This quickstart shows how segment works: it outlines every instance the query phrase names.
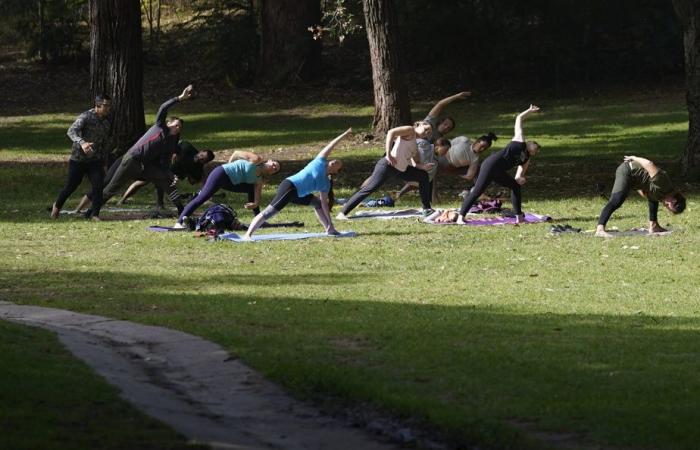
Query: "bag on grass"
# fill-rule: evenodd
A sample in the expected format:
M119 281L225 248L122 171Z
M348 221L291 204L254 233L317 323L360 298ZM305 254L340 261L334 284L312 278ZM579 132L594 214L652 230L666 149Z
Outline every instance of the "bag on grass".
M195 231L206 232L214 229L217 233L221 233L225 230L232 230L240 225L235 211L226 205L220 204L212 204L197 221L195 225Z

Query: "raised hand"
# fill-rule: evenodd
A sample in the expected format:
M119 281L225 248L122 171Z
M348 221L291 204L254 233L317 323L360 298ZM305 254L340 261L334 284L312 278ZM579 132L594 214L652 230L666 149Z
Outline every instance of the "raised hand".
M190 84L184 89L182 93L179 97L180 100L185 100L190 98L194 95L193 85Z

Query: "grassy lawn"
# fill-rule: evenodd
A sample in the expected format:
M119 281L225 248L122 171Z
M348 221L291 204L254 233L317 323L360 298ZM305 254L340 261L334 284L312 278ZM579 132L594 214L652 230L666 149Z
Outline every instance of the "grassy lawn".
M15 450L26 449L58 450L63 449L190 449L201 448L185 444L184 440L168 428L140 413L118 397L116 390L108 385L83 364L76 361L49 332L0 321L0 354L2 358L0 374L0 428L2 432L2 447Z
M166 326L210 338L301 397L343 405L366 403L397 416L415 418L458 443L497 448L542 448L532 431L574 433L581 443L629 448L692 449L700 439L699 423L700 308L698 179L681 185L689 195L688 211L678 218L659 212L661 225L670 223L676 232L660 238L636 237L600 240L584 234L550 235L546 224L513 227L431 227L412 220L339 222L338 229L359 232L355 239L273 242L252 244L206 243L187 234L147 232L152 221L104 221L99 224L71 218L50 223L45 210L63 185L68 147L66 130L80 109L57 115L0 117L0 252L0 299L49 306ZM524 191L524 208L584 229L593 229L604 202L593 190L596 180L612 186L615 169L625 154L648 157L673 172L672 161L684 146L687 118L682 95L650 94L543 103L543 113L525 122L526 135L543 144L543 151L533 162ZM279 180L304 164L328 140L349 126L364 130L371 118L371 107L334 105L238 105L230 110L210 111L196 101L176 113L185 117L185 138L215 150L250 149L281 159L283 171L264 192L269 200ZM449 108L460 134L475 136L494 130L500 137L494 148L502 148L511 137L514 114L528 105L527 101L466 103ZM368 174L383 148L382 144L341 144L336 154L346 162L346 171L339 179L337 197L347 196ZM631 197L608 224L622 229L646 225L646 201ZM310 231L321 230L310 209L290 205L275 220L303 220ZM461 186L455 179L442 183L442 206L457 206ZM228 193L226 198L246 223L252 217L241 208L244 198ZM150 204L153 195L145 188L134 204ZM15 406L1 395L0 416ZM417 104L415 117L421 116L431 105ZM416 196L401 205L418 206Z

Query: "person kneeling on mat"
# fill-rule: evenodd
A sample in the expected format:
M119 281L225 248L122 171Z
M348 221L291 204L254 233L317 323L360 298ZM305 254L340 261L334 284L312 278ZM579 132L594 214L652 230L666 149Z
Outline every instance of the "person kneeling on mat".
M245 234L243 239L251 239L253 233L265 222L281 211L290 202L305 205L312 205L319 220L328 235L339 235L333 225L330 216L330 209L333 203L332 182L328 177L339 172L343 163L339 160L326 160L337 143L352 132L350 128L334 139L320 151L316 158L306 165L300 172L287 178L279 185L276 195L270 204L259 214L254 218ZM319 192L319 197L314 196L312 192Z
M601 212L595 234L599 237L611 237L612 235L606 231L605 227L613 212L623 204L631 189L637 190L641 196L647 198L649 211L649 234L667 231L658 224L657 216L659 201L673 214L681 214L686 208L686 199L674 188L669 176L665 171L658 168L654 163L647 159L635 156L625 156L622 164L618 166L610 199Z

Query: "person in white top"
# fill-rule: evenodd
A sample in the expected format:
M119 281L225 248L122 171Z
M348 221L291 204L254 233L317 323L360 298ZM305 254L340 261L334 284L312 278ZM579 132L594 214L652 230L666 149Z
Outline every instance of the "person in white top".
M432 127L428 122L420 121L411 126L405 126L393 128L387 133L385 145L385 155L376 163L372 174L354 194L350 197L336 218L340 220L347 219L347 215L367 197L378 189L391 177L399 178L405 181L415 181L419 183L419 188L423 210L423 214L428 215L433 212L431 208L431 192L428 171L434 167L434 163L423 163L420 159L416 142L417 138L424 139L432 133Z

